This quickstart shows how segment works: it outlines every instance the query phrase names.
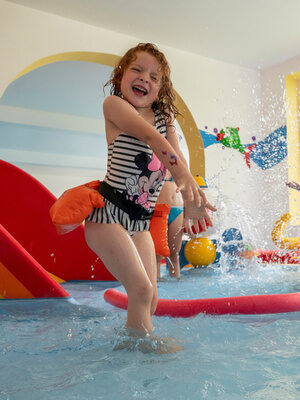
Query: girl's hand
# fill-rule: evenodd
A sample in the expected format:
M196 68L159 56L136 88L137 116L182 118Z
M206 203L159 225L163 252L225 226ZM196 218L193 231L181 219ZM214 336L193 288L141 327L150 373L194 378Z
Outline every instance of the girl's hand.
M294 181L293 181L286 183L287 186L294 189L299 190L300 190L300 184Z
M196 207L200 207L203 203L207 203L207 201L204 193L200 188L186 167L184 165L184 169L185 167L187 172L185 175L178 178L173 176L177 185L177 192L181 192L184 201L190 202L194 202L196 206Z
M194 233L192 229L191 223L189 218L184 217L183 220L182 229L183 227L184 233L186 233L190 238L194 236ZM198 227L198 222L197 225ZM198 231L197 233L199 233Z
M208 209L214 212L218 210L208 202L204 193L200 188L188 170L188 174L184 178L180 177L175 180L178 187L176 191L181 192L184 201L185 207L184 214L184 218L193 220L193 224L196 231L196 233L200 233L198 221L203 231L207 231L207 224L213 226L212 220L208 213ZM191 229L185 221L187 231L191 233ZM184 183L181 183L181 180L184 180ZM208 221L206 225L205 220Z
M208 213L208 209L214 212L218 210L208 202L202 190L200 189L202 193L201 197L202 199L202 204L198 208L195 203L196 202L191 202L185 201L184 214L185 219L192 219L192 222L196 231L196 233L200 233L198 222L199 222L203 231L207 231L207 224L210 226L213 226L212 219ZM205 223L205 219L207 223Z

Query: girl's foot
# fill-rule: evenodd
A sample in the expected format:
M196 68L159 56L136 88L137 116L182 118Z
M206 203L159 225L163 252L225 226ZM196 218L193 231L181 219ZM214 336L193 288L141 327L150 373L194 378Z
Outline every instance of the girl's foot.
M148 334L144 337L132 336L127 333L127 335L119 334L113 349L114 351L119 350L136 351L140 351L143 353L168 354L176 353L183 350L183 347L172 338L162 338L157 336L153 336Z

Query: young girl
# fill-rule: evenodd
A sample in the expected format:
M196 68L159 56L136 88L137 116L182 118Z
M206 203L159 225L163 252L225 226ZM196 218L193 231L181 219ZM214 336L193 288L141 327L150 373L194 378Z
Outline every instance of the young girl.
M182 245L183 223L183 200L180 192L177 191L177 187L173 178L171 177L169 172L168 172L157 202L170 205L171 208L168 219L168 245L170 250L169 261L170 259L169 268L169 275L178 279L180 279L180 272L179 253ZM157 278L159 282L161 280L160 273L160 267L162 259L162 256L156 254L157 266Z
M217 210L206 201L205 196L196 183L185 164L178 155L174 128L172 122L177 113L174 103L174 93L170 77L170 70L164 55L154 45L141 43L128 51L121 59L113 72L110 82L111 94L104 102L103 108L105 120L108 154L107 173L99 189L105 200L104 208L94 209L87 219L85 226L86 240L89 246L101 259L112 274L123 284L128 295L128 309L126 327L130 334L141 336L153 333L152 316L157 306L156 260L153 242L149 231L150 221L158 195L165 178L166 168L170 171L187 205L187 216L199 219L205 228L204 217L212 224L206 209Z

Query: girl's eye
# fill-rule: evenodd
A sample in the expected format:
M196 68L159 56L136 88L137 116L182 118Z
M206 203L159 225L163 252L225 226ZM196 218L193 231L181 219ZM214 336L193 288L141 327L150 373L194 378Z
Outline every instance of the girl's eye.
M131 70L138 72L140 72L140 69L135 67L132 67Z
M152 76L151 79L156 82L157 82L158 79L156 78L158 77Z

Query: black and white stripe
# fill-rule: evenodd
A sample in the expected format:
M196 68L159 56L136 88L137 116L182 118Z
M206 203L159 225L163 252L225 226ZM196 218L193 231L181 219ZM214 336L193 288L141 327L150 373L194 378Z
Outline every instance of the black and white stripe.
M122 192L127 190L125 183L126 179L127 178L133 175L138 175L142 172L135 163L135 159L136 155L142 152L147 153L152 159L153 152L149 145L132 136L122 133L108 146L108 166L107 173L104 180L109 184ZM155 112L155 128L166 138L166 124L164 115L160 112ZM162 180L161 184L156 192L148 198L151 204L151 210L154 209L156 201L160 192L163 182Z
M109 201L105 199L105 206L102 208L94 208L91 214L87 218L87 220L98 223L105 224L111 224L116 223L121 225L127 230L129 234L133 234L139 231L148 231L150 228L150 220L131 220L128 214L119 208Z
M143 152L147 154L152 158L153 152L150 146L136 138L122 132L108 147L108 152L107 173L104 179L107 183L122 192L126 192L127 188L125 184L126 179L135 176L139 176L142 172L135 163L135 157L139 154ZM131 234L138 231L149 230L150 224L150 220L131 220L128 214L109 201L105 199L105 206L99 209L95 208L87 218L91 221L104 224L111 223L119 223ZM155 128L166 138L166 124L164 115L159 112L155 112ZM150 203L150 211L154 210L155 204L164 181L162 181L154 193L147 198Z

